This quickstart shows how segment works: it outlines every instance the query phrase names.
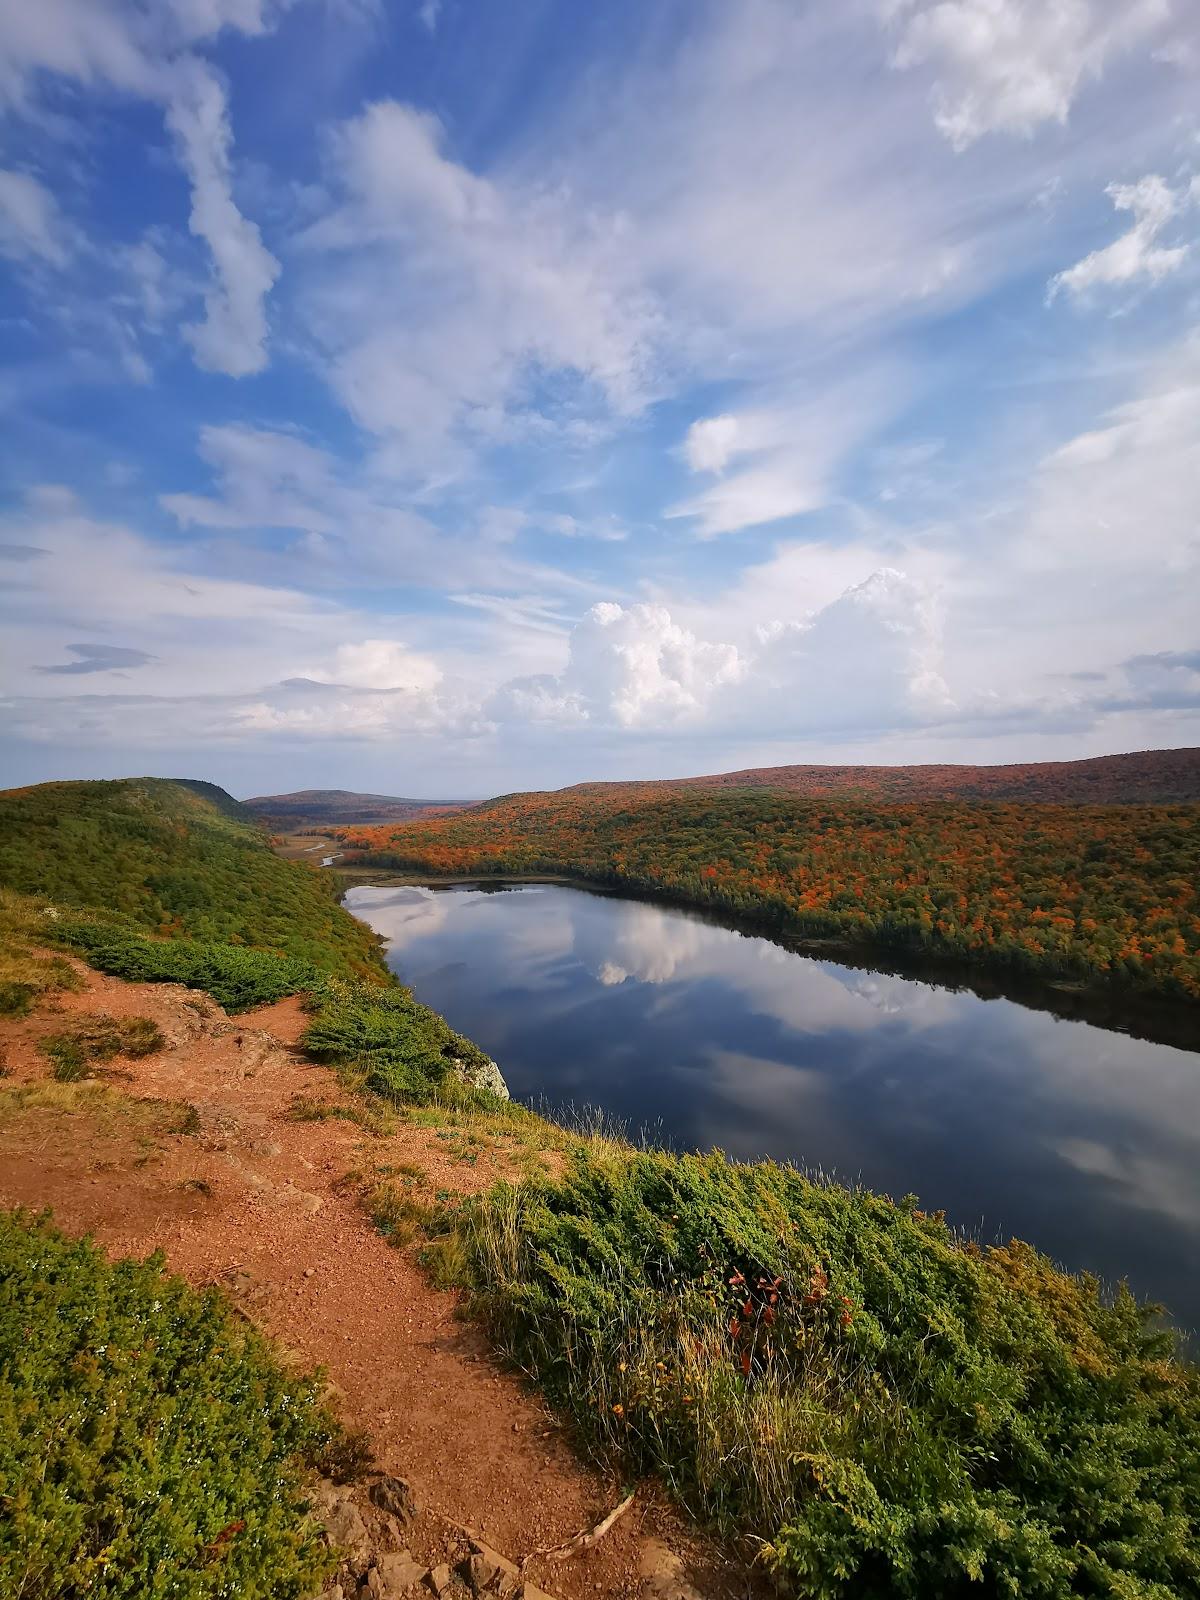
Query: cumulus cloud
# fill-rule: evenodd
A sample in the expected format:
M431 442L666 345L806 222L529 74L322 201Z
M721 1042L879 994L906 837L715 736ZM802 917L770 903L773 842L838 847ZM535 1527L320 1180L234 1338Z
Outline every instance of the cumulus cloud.
M1094 287L1120 285L1143 279L1153 284L1179 269L1188 253L1188 245L1165 247L1156 242L1163 229L1197 200L1197 183L1175 190L1158 175L1148 175L1132 185L1111 184L1106 191L1118 211L1131 213L1134 220L1128 231L1110 245L1093 252L1051 280L1048 298L1052 299L1063 289L1079 297Z
M523 721L647 732L696 729L728 736L731 731L798 737L831 731L880 730L945 719L956 711L941 673L941 620L936 598L922 585L899 571L882 569L806 618L781 620L761 626L744 644L704 639L678 622L663 605L601 603L590 610L570 636L568 663L562 673L512 680L491 699L488 713L503 722Z
M737 417L726 414L716 416L698 420L690 426L684 442L684 453L690 467L697 472L721 472L737 449L741 429Z
M326 673L319 669L310 675L317 681L328 681L347 686L390 691L433 690L442 678L441 670L431 658L412 651L396 640L368 639L357 643L349 643L338 646L332 667Z
M626 608L614 602L602 602L592 607L571 634L567 667L557 678L546 675L516 680L505 686L493 701L493 715L569 723L595 722L627 729L665 727L703 715L717 686L738 679L743 668L735 646L703 641L673 621L668 610L661 605L637 604Z
M934 75L933 97L936 126L961 151L989 132L1030 135L1044 122L1064 123L1084 83L1100 78L1111 59L1153 38L1170 17L1169 0L884 0L883 15L899 30L893 60L898 68L930 67Z

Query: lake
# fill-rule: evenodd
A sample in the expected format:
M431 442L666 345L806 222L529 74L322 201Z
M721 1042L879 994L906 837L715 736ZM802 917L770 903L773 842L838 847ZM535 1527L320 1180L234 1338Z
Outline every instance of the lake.
M1070 1268L1091 1270L1108 1282L1127 1275L1136 1293L1165 1301L1181 1325L1200 1328L1200 1055L997 999L804 955L683 911L566 886L526 883L510 887L355 887L344 904L387 939L389 965L414 992L497 1060L514 1097L552 1109L590 1104L676 1148L721 1148L737 1158L772 1157L900 1197L909 1191L984 1242L1023 1236Z

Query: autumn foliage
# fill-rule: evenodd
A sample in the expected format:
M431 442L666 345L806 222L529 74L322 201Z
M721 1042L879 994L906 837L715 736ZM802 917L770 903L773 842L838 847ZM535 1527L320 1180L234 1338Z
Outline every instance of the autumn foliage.
M508 796L464 812L397 826L341 830L352 859L439 874L566 874L735 913L772 930L883 945L1033 973L1138 987L1176 997L1200 1000L1200 809L1196 805L1052 805L814 799L775 789L605 785L554 792Z

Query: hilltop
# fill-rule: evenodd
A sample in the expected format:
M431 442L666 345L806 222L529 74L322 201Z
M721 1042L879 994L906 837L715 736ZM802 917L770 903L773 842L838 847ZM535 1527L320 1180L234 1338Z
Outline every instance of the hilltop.
M1200 747L1126 753L1078 760L997 765L938 764L905 766L799 765L742 769L730 772L675 779L575 785L571 792L592 793L703 788L768 788L810 797L833 797L904 801L954 800L1067 804L1187 803L1200 801Z
M300 791L284 794L252 797L243 802L240 809L272 830L282 832L307 827L331 826L359 822L378 824L405 821L425 815L447 814L464 808L467 802L434 801L333 789Z
M177 940L212 941L238 949L270 952L333 974L386 976L373 934L340 907L335 886L314 869L295 866L276 858L263 831L222 788L197 781L136 778L110 781L55 782L0 793L0 887L47 900L62 911L96 913L139 931Z

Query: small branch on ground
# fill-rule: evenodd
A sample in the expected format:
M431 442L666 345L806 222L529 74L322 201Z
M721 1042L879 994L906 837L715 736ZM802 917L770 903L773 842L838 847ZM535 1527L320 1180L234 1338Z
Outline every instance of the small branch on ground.
M612 1511L590 1529L583 1531L561 1545L531 1552L521 1563L522 1567L528 1562L538 1557L551 1561L562 1561L596 1545L608 1532L617 1521L632 1505L635 1497L635 1491L631 1491Z

